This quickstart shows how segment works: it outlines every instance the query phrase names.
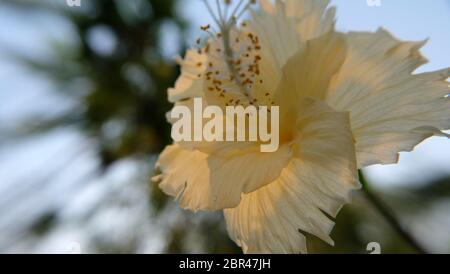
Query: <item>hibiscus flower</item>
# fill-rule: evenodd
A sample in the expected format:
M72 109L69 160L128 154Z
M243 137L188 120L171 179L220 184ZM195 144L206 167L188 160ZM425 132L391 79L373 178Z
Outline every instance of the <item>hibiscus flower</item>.
M412 151L415 146L433 135L449 136L441 131L450 128L449 69L413 75L413 71L428 61L418 52L425 42L401 42L382 28L375 32L358 32L340 33L334 29L335 7L329 7L329 0L280 0L273 2L262 0L258 8L252 9L250 19L242 21L240 17L254 1L241 0L230 14L231 0L219 5L215 18L217 30L209 25L201 27L209 37L204 41L199 39L198 48L189 50L184 59L179 60L182 72L174 87L168 91L170 102L192 108L194 98L202 98L203 104L224 107L231 105L280 106L280 147L276 152L268 153L259 152L259 142L179 142L169 146L163 151L157 163L160 174L154 177L163 191L177 200L182 208L193 210L224 210L229 236L247 253L307 253L305 233L313 234L333 246L333 241L330 236L336 216L343 205L350 202L352 191L360 188L358 169L371 165L397 163L399 152ZM213 9L206 0L207 8Z

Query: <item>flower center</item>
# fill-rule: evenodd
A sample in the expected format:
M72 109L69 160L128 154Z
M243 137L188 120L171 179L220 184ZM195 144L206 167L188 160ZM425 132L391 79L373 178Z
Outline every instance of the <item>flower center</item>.
M261 105L272 106L275 104L271 98L271 91L260 92L263 85L263 80L261 74L260 64L262 59L259 37L250 30L246 21L242 22L241 27L237 27L238 21L256 0L242 0L237 3L229 16L229 10L232 6L231 0L221 2L216 0L217 12L217 16L207 0L203 0L218 27L219 31L215 31L214 27L210 25L202 26L201 29L208 34L209 38L202 46L202 39L197 39L197 44L202 47L199 51L199 53L208 55L208 64L204 74L200 74L199 77L204 77L207 83L206 92L211 94L225 106L234 105L241 105L245 106L252 105L260 106ZM257 88L259 95L255 91ZM262 92L265 96L260 96ZM197 64L201 66L204 64Z

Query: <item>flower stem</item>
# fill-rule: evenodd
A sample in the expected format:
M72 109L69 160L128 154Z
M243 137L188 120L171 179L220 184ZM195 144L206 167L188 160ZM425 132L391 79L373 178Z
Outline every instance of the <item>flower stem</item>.
M359 171L359 178L362 185L363 185L363 189L367 199L379 212L397 233L416 250L419 254L426 254L428 253L424 247L405 229L393 212L388 206L379 199L368 184L366 180L362 171Z

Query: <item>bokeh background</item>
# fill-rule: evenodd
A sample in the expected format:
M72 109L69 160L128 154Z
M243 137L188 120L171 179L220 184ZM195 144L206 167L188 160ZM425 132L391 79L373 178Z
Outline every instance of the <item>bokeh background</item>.
M65 0L0 0L0 253L71 253L74 247L80 247L82 253L241 253L240 249L227 237L222 213L201 213L195 215L180 209L149 181L157 155L170 142L169 127L163 115L171 108L166 99L166 89L172 85L179 72L172 58L183 53L200 34L199 25L211 22L200 0L81 0L81 7L68 7ZM432 138L422 144L412 153L401 155L400 164L391 166L375 166L364 171L369 182L381 199L391 207L402 223L431 253L450 253L450 140L442 138ZM382 25L402 40L429 40L422 53L431 61L419 71L434 70L450 66L450 0L380 0L380 6L370 6L366 0L336 0L339 30L375 30ZM339 216L333 235L337 247L330 247L311 237L309 247L310 253L368 253L365 248L369 242L380 242L383 253L414 253L414 249L395 232L361 194L355 194L355 204L347 206Z

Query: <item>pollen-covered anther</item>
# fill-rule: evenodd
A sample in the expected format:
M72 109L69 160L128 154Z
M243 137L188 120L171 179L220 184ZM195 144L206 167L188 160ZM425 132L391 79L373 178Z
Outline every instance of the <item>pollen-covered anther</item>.
M200 27L202 31L206 31L210 29L211 27L209 23L208 25L202 26Z
M233 93L237 91L244 95L247 99L244 100L246 104L252 101L250 94L253 94L253 87L254 83L260 80L256 78L260 73L259 63L260 59L258 52L261 48L258 36L244 28L248 26L248 22L242 21L243 28L239 28L237 24L240 19L255 1L249 0L240 0L234 3L230 0L216 1L216 5L215 9L210 4L211 2L207 0L202 0L214 19L215 26L208 24L200 27L202 31L206 32L209 38L201 52L207 54L210 60L219 60L214 63L210 62L206 64L207 70L205 76L210 85L212 89L219 91L218 96L224 97L223 87L233 88ZM229 12L233 3L233 11Z

